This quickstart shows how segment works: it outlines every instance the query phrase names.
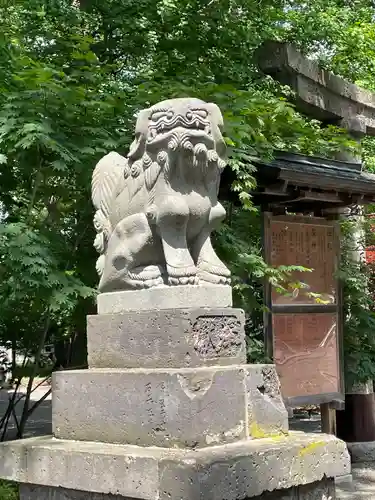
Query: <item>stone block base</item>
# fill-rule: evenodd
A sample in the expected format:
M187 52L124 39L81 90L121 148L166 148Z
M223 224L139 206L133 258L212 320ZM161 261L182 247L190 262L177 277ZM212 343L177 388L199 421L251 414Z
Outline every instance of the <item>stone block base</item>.
M110 495L99 493L93 493L61 488L48 487L22 484L20 487L20 500L132 500L118 495ZM322 500L332 499L335 498L335 488L333 479L326 479L307 485L295 487L282 490L269 491L255 497L251 497L251 500ZM200 497L205 500L210 499L203 491Z
M204 447L233 442L241 439L274 436L288 432L287 413L281 397L279 382L274 365L235 365L229 367L219 366L199 368L171 369L98 369L61 371L53 374L52 396L53 418L53 434L60 439L105 442L109 443L188 448Z
M298 433L291 433L289 437L252 440L197 450L184 450L161 448L145 448L97 443L66 441L49 438L38 438L2 443L0 447L0 477L26 485L22 487L21 500L82 500L88 498L95 500L117 500L129 498L147 500L242 500L248 498L300 499L305 498L324 500L324 488L333 487L332 482L319 484L317 496L309 496L307 492L314 490L316 482L350 473L350 459L345 443L332 436ZM42 487L41 496L36 496L31 485Z
M211 365L224 365L246 363L244 323L245 319L243 310L230 308L167 309L156 311L143 311L87 316L88 359L90 368L178 368Z
M132 499L117 495L109 495L101 493L84 492L82 491L68 489L29 485L22 484L20 487L20 500L130 500Z
M296 487L285 490L278 490L271 492L266 492L259 496L253 498L250 500L323 500L333 500L335 497L335 487L333 479L324 479L324 480L315 482L311 484Z
M220 307L232 307L232 289L230 286L216 285L200 285L194 286L190 285L182 286L161 286L143 290L133 291L135 290L111 292L99 294L97 298L97 310L98 314L110 314L131 311L160 310L164 309Z

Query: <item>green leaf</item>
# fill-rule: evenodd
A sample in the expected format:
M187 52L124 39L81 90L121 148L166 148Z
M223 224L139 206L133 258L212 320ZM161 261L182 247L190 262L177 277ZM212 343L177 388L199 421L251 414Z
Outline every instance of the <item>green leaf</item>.
M56 160L52 162L51 161L51 166L52 166L54 170L63 172L63 171L67 169L67 164L62 160Z

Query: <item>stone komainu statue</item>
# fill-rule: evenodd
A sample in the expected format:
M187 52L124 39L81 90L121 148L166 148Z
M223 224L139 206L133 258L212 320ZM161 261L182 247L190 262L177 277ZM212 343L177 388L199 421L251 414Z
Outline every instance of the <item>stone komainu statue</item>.
M163 285L230 284L230 272L217 256L211 245L210 236L212 231L225 216L225 210L217 199L220 175L226 164L225 157L226 149L222 134L223 119L218 106L195 99L184 98L164 101L139 113L136 126L136 135L127 159L113 151L101 159L96 166L92 177L92 199L96 210L94 222L97 233L94 245L100 255L96 265L100 278L99 288L101 292L146 288Z

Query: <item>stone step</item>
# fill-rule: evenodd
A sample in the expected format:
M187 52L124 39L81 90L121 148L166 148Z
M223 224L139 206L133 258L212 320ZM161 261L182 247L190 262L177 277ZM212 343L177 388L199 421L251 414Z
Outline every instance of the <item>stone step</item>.
M117 291L106 293L102 293L97 296L97 311L99 315L127 312L150 311L156 310L185 308L228 307L232 307L232 288L228 286L208 284L206 285L199 285L161 286L140 290L133 290Z
M287 413L281 397L279 382L274 365L240 365L236 366L218 366L199 368L169 369L97 369L54 372L52 385L53 431L56 438L150 446L187 447L193 448L232 442L247 438L260 438L271 435L281 435L288 432Z
M254 440L195 450L187 450L117 445L59 440L47 437L2 443L0 447L0 476L5 479L28 484L21 487L21 500L70 499L96 498L95 494L104 494L103 500L117 494L119 500L128 498L148 500L195 500L202 498L209 500L242 500L246 498L263 499L311 499L318 500L334 498L334 479L325 482L325 478L348 474L350 470L350 460L345 444L333 436L298 433L285 437ZM39 485L34 491L32 485ZM76 490L86 491L80 494Z
M178 368L221 364L222 365L246 363L246 353L244 327L245 317L242 309L224 308L207 308L191 308L169 309L88 316L87 323L88 353L89 368Z

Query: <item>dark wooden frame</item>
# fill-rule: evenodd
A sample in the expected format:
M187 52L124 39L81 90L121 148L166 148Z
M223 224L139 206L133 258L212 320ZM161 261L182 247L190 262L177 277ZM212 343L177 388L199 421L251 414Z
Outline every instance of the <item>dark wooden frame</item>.
M272 305L272 287L268 281L264 285L264 300L266 308L264 315L264 323L265 345L266 353L269 358L273 360L273 330L272 319L274 314L282 314L336 313L337 320L336 335L339 372L339 383L340 391L332 393L322 393L314 395L285 398L285 404L290 407L294 407L306 405L316 405L329 403L332 408L339 409L343 408L345 400L345 390L343 354L343 317L342 288L339 280L337 277L336 294L336 300L334 304L292 304ZM318 217L310 217L295 215L275 215L269 212L263 212L263 229L262 234L264 257L267 263L271 263L271 249L270 226L272 220L306 224L315 224L331 226L334 228L334 235L336 254L336 271L339 267L340 255L340 231L339 224L331 219Z

